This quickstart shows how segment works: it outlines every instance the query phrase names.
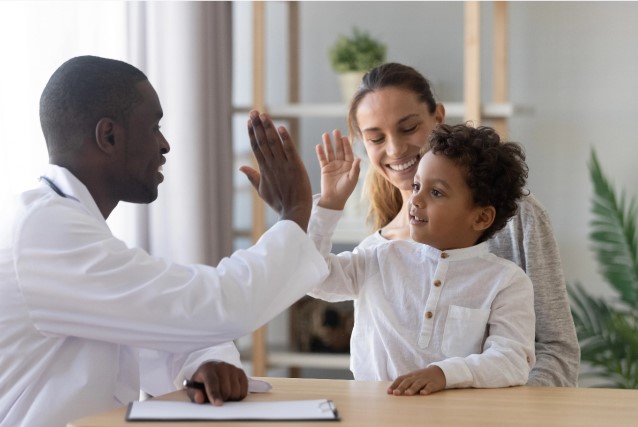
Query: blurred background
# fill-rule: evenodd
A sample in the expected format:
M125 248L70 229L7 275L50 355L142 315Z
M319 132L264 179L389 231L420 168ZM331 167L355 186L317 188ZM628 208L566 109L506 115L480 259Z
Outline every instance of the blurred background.
M350 34L355 25L386 45L387 60L410 64L430 79L439 103L462 104L464 97L464 2L302 1L295 5L299 26L289 29L290 2L263 1L264 26L255 39L254 2L240 2L0 1L0 152L0 194L7 195L35 185L48 160L37 114L40 93L53 71L69 57L90 54L125 60L144 70L159 94L165 113L162 129L172 145L158 201L150 207L120 206L108 221L114 233L130 243L142 245L155 254L183 262L217 263L219 258L250 244L256 220L250 190L236 168L250 160L245 129L246 110L255 104L267 108L289 102L290 61L297 61L299 93L293 95L303 104L330 104L330 112L298 115L294 121L295 135L316 192L319 188L319 169L313 152L322 132L348 128L337 75L330 65L328 51L340 35ZM638 194L638 137L632 126L638 116L638 2L531 2L517 1L507 4L507 93L512 112L506 119L508 139L521 143L526 149L529 168L529 188L545 206L553 223L568 283L579 281L594 294L613 298L613 292L601 277L589 240L592 189L587 166L592 148L597 151L603 171L631 198ZM480 2L481 103L493 103L493 2ZM289 312L270 323L266 337L268 347L288 346L290 335ZM343 357L333 363L310 363L301 376L349 377ZM202 146L220 147L222 159L235 158L221 173L210 175L220 165L216 150L205 163L197 156ZM355 221L337 247L347 249L367 232L362 221ZM217 227L236 231L231 236L201 235L214 215ZM256 72L263 76L263 99L254 100ZM269 370L269 375L288 375L293 361ZM263 69L256 71L254 44L263 55ZM252 337L243 337L237 344L250 355ZM213 180L222 187L210 194L206 180ZM264 227L276 220L266 210ZM291 36L296 42L292 58L288 46ZM447 115L449 124L464 119ZM202 197L208 200L200 211ZM227 215L214 214L222 209Z

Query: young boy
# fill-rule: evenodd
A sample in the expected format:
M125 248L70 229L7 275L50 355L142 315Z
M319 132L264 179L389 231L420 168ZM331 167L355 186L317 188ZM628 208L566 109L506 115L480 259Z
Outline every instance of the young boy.
M517 265L488 252L486 241L516 213L517 201L523 194L527 173L523 150L515 143L502 143L493 128L439 125L432 133L427 150L419 161L409 205L410 241L390 241L379 246L334 255L330 253L332 234L342 210L356 183L359 170L359 160L354 158L349 141L335 132L334 150L329 136L324 133L324 145L316 148L322 172L322 192L313 212L308 231L329 264L331 273L324 283L309 294L331 302L354 299L355 323L351 340L351 370L357 380L393 380L387 392L396 395L430 394L446 388L477 387L503 387L525 384L535 360L533 289L531 281Z

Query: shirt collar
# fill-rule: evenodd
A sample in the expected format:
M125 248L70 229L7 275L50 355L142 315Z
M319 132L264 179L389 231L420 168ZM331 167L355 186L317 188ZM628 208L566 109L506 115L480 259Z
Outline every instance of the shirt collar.
M437 259L441 259L450 262L463 260L483 255L489 252L487 242L484 242L470 247L443 251L421 243L423 252L428 258Z
M67 169L63 167L51 164L48 164L44 176L51 180L59 189L63 193L68 197L76 200L81 204L94 216L105 220L102 214L86 186ZM46 185L44 182L42 185Z

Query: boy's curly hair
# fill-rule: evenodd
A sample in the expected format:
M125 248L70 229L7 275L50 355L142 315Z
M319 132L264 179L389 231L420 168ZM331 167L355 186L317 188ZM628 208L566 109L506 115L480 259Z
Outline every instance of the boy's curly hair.
M465 124L453 125L439 124L429 137L429 147L433 154L442 155L456 163L465 171L467 183L472 193L474 202L479 206L493 206L496 212L494 220L491 226L485 230L478 242L486 241L506 225L507 221L513 217L517 210L517 201L527 193L524 188L528 174L528 167L525 161L525 154L523 149L519 144L512 142L502 142L499 136L494 129L484 126L475 128Z

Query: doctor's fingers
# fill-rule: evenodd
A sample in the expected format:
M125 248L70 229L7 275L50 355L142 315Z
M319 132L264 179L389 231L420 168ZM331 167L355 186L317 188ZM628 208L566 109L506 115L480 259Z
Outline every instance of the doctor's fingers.
M223 362L215 366L221 394L224 401L231 401L242 400L248 393L248 378L243 370L234 366L234 365Z
M265 161L272 158L281 158L285 156L280 135L270 118L267 114L254 110L249 113L256 145L252 149L258 148ZM251 139L251 146L253 142Z

